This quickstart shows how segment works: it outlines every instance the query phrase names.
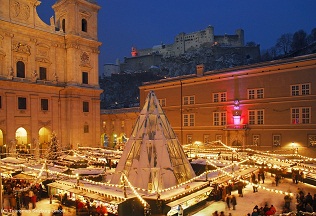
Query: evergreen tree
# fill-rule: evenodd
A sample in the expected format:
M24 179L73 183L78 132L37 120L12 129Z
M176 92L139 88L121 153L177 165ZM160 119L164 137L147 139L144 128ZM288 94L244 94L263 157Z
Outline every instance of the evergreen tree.
M56 160L58 156L59 151L60 153L59 145L59 141L57 140L57 136L55 132L53 131L51 135L51 140L48 147L46 157L49 160Z

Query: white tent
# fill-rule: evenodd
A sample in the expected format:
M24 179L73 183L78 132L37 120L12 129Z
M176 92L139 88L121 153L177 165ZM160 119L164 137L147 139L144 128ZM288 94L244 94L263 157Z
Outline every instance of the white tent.
M168 188L179 184L193 178L195 174L186 156L159 103L153 91L151 91L148 95L144 106L137 120L131 136L127 143L122 156L117 166L116 171L112 178L111 183L116 184L121 184L121 176L123 172L126 175L131 184L135 187L147 190L156 191Z

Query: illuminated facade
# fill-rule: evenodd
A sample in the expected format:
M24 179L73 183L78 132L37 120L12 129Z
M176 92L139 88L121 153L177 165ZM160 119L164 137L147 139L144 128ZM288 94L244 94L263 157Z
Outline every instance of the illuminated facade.
M55 131L62 148L69 148L79 146L100 146L100 95L102 91L99 87L98 74L98 59L100 42L97 37L97 18L99 7L95 2L84 0L59 0L53 6L55 17L50 18L50 26L43 22L38 16L36 9L40 2L36 0L0 0L0 130L0 144L3 152L14 153L16 148L22 151L32 152L40 148L45 148L52 132Z
M133 127L136 121L139 114L139 107L135 107L133 108L128 108L108 110L101 110L101 140L102 146L107 147L113 147L118 149L123 148L127 140L126 139L131 135Z
M182 144L189 144L199 141L206 143L216 140L221 140L230 146L245 148L250 147L254 149L269 150L281 149L291 151L294 147L292 143L298 148L306 148L316 145L316 116L311 114L316 111L316 79L316 54L305 56L227 69L204 72L199 67L196 74L146 83L140 87L140 105L144 104L145 98L149 91L154 91L173 128Z

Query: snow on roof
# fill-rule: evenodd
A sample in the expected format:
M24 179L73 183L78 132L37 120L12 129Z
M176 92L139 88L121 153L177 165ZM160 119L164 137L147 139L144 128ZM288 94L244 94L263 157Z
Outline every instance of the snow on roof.
M78 156L64 155L58 158L60 158L61 159L71 161L76 162L84 160L87 160L85 158Z
M73 174L86 175L98 175L103 173L104 172L104 168L80 168L75 170L74 169Z
M25 160L23 159L11 157L8 157L1 159L2 162L7 163L17 164L21 164L25 163Z

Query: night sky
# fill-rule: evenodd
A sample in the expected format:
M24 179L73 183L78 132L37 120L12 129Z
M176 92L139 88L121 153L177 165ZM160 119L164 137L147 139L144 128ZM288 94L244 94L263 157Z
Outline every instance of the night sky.
M130 57L131 47L134 46L139 49L148 48L162 43L169 44L173 43L175 36L181 32L189 33L198 31L204 29L209 25L213 26L215 35L234 34L236 29L242 28L245 33L245 43L253 41L261 45L261 50L271 48L282 34L295 32L302 29L308 34L316 27L316 0L96 0L101 7L99 14L99 31L98 35L99 39L102 43L99 63L100 67L106 63L115 63L116 58L122 60L126 57ZM51 7L55 1L53 0L42 0L41 5L37 8L40 17L47 23L49 23L49 19L54 13Z

